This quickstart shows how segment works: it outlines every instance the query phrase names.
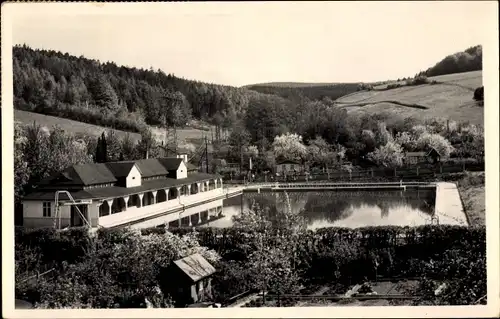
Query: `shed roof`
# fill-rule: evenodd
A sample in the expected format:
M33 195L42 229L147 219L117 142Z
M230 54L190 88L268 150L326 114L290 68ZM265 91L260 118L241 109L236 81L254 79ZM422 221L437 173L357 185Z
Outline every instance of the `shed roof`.
M206 277L211 275L216 272L216 269L204 258L198 253L191 255L178 260L174 261L174 265L175 265L182 271L194 282L196 282Z

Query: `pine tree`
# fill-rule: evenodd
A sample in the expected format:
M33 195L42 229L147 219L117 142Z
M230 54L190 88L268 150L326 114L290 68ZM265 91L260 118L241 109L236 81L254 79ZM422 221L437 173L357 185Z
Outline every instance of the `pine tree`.
M103 131L101 139L102 159L102 163L104 163L108 161L108 155L107 144L106 137Z
M101 162L102 154L102 146L101 139L102 138L98 137L97 142L95 153L94 161L95 163L99 163Z

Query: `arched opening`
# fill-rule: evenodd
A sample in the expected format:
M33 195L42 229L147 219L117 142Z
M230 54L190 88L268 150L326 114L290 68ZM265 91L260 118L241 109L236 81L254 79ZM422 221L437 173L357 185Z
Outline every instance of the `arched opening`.
M216 186L215 180L210 180L209 183L209 190L213 190L217 187Z
M111 213L114 214L121 212L125 210L125 202L123 198L115 198L111 207Z
M183 185L181 188L180 195L183 196L188 195L188 185Z
M154 204L154 197L152 193L153 192L148 192L144 194L143 199L143 206L146 206Z
M157 203L163 202L167 201L167 197L166 190L162 190L164 189L157 191Z
M191 194L195 194L199 193L198 185L197 183L193 183L192 185L191 183Z
M169 191L168 200L176 199L178 196L178 192L176 188L170 188Z
M135 207L139 208L140 206L140 199L138 194L134 194L129 196L128 204L127 204L129 208L131 207Z
M101 217L109 215L110 208L107 202L108 201L103 201L103 202L99 207L99 217Z

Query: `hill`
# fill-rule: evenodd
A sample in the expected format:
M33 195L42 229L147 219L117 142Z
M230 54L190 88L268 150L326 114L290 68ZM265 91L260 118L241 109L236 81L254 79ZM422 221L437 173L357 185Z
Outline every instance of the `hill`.
M467 49L462 52L459 52L449 55L439 62L432 67L426 70L424 73L427 77L432 77L436 76L482 70L482 45L477 45Z
M436 84L426 84L414 86L406 86L390 89L379 86L370 91L363 91L344 96L333 102L337 107L345 109L350 113L367 114L388 113L393 114L410 115L421 119L444 118L459 121L468 121L475 124L484 124L484 111L473 99L473 93L475 88L482 86L482 71L469 72L432 77L428 79Z
M21 124L30 125L34 122L48 130L54 126L57 125L66 131L77 135L82 134L93 136L100 136L105 131L113 130L119 138L123 138L128 134L135 143L141 139L140 134L123 131L72 120L25 111L19 110L14 110L14 120L21 123ZM210 128L201 127L199 128L188 127L181 129L177 129L179 148L184 149L190 149L195 148L202 144L205 136L210 137ZM159 142L163 141L165 136L165 130L161 129L162 128L151 127L152 132ZM196 126L201 126L198 122Z
M277 82L273 83L257 84L246 86L244 88L265 94L274 94L288 99L301 97L305 97L312 100L319 100L326 98L335 99L348 94L358 91L360 84L358 83L312 83Z
M13 47L14 108L34 112L132 132L140 132L146 125L163 125L165 120L170 125L182 126L191 118L212 121L218 121L217 126L229 114L234 115L243 114L253 98L261 98L261 94L247 89L188 80L158 70L119 66L112 62L105 63L82 56L78 57L52 50L33 49L25 45Z

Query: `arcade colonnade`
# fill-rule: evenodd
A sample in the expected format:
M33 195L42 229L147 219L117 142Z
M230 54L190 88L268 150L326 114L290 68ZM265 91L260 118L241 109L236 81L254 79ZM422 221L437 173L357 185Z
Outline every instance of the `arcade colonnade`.
M200 193L214 190L218 188L222 188L222 178L213 179L166 188L153 190L119 197L105 199L98 204L99 213L99 217L101 217L126 211L130 208L139 208L177 199L182 196L189 196Z

